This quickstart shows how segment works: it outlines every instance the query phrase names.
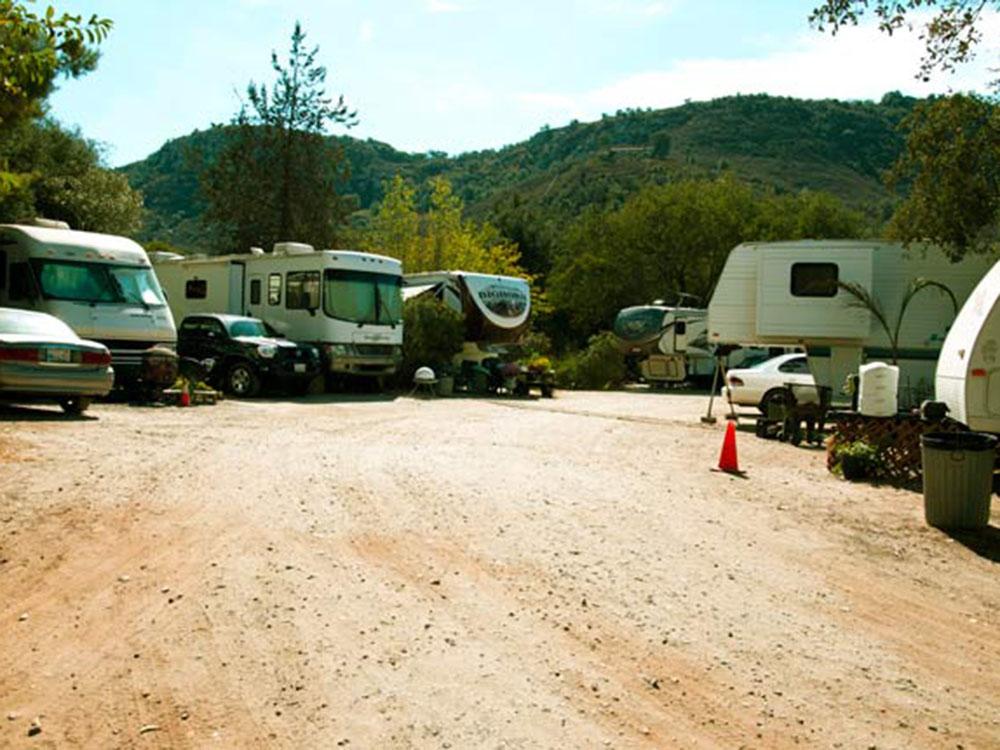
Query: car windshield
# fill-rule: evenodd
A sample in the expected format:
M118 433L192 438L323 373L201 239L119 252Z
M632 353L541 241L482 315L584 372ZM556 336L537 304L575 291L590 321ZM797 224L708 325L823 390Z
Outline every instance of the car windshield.
M357 323L395 325L402 323L402 277L395 275L381 273L327 269L324 275L324 312L331 317Z
M233 321L227 325L231 337L268 337L269 333L261 321L254 319L242 319Z
M0 310L0 334L22 334L48 336L63 338L77 338L74 332L63 321L51 316L13 310Z
M160 306L165 304L162 292L152 269L145 267L43 259L32 259L32 264L43 296L47 299L116 304L140 304L146 306Z

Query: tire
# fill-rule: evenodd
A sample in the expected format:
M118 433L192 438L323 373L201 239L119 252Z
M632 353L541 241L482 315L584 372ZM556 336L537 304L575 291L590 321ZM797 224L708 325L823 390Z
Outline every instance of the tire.
M239 361L231 365L227 373L225 383L227 392L238 398L252 398L259 393L261 384L259 375L253 365L245 361Z
M768 416L769 407L771 403L782 403L784 400L784 393L783 389L777 388L768 391L763 395L757 407L760 412L766 417Z
M80 396L63 399L59 402L60 406L65 413L69 415L78 416L82 415L89 407L92 403L92 399L88 397Z

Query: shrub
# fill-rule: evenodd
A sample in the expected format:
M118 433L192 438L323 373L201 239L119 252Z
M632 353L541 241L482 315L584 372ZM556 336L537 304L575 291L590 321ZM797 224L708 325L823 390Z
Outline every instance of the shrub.
M880 467L881 460L878 448L863 440L855 441L836 446L834 450L835 465L846 479L851 481L875 477Z
M557 384L564 388L599 390L616 388L624 382L626 375L625 362L614 336L611 332L603 332L589 338L587 348L582 351L569 355L560 361L556 367Z
M429 366L439 375L451 366L452 358L462 350L464 335L464 317L431 296L423 296L407 301L404 306L403 319L404 330L403 361L399 374L402 385L410 384L416 369L422 366Z

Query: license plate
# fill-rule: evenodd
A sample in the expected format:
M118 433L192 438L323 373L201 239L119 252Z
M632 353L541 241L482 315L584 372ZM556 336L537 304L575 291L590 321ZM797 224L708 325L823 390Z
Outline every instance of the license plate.
M294 371L297 373L302 373L306 372L306 363L294 363Z
M64 363L68 363L72 361L72 353L70 349L54 348L48 348L46 351L46 362Z

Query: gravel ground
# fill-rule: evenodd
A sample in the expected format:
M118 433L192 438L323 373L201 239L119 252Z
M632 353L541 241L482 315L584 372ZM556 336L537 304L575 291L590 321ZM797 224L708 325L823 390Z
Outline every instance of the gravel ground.
M564 393L552 402L321 397L233 403L182 410L99 405L82 421L43 409L7 410L0 420L0 747L700 748L705 747L987 748L1000 746L1000 512L987 533L955 539L923 525L920 494L846 483L826 473L823 452L758 440L743 427L738 444L745 479L714 472L725 423L701 425L706 398L662 393Z

